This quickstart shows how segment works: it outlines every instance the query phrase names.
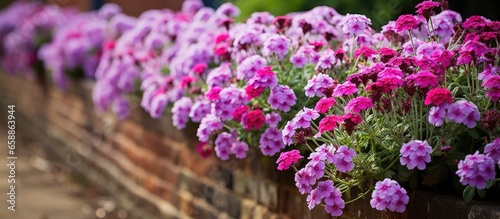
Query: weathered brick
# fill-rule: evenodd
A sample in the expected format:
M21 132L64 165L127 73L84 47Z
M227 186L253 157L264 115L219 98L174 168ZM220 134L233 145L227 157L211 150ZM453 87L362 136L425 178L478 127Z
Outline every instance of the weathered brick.
M471 206L463 201L463 200L456 196L443 195L434 197L431 201L430 210L430 218L454 218L456 219L467 218ZM452 211L449 209L453 209Z
M468 216L468 219L487 219L500 218L500 211L498 203L480 203L482 204L473 205L470 210L470 211L467 216Z
M278 207L278 190L276 184L273 183L265 180L261 180L261 183L259 183L259 189L260 193L259 198L259 202L270 209L271 210L276 211Z

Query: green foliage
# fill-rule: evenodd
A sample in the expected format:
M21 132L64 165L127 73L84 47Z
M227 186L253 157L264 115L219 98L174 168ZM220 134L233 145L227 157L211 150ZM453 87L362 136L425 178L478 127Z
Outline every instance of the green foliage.
M389 20L395 20L401 13L414 13L414 7L417 2L405 0L345 0L341 1L323 0L316 0L312 1L308 0L275 0L271 1L265 0L233 0L232 2L240 8L242 13L241 14L240 19L244 19L250 16L253 12L260 11L267 11L274 15L283 15L292 12L309 10L317 6L321 6L323 5L332 7L336 9L336 11L342 14L364 14L372 20L372 26L374 29L378 29Z

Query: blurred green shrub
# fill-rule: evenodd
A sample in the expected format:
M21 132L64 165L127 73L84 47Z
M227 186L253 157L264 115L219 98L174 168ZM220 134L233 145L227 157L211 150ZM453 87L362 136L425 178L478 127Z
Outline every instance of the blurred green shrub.
M252 13L256 11L268 11L274 15L283 15L290 12L304 11L309 10L317 6L325 5L332 7L340 13L345 14L350 13L363 14L372 19L373 28L378 29L390 20L395 20L401 13L414 13L414 6L420 1L410 0L270 0L233 0L232 2L240 8L242 12L240 18L247 18Z

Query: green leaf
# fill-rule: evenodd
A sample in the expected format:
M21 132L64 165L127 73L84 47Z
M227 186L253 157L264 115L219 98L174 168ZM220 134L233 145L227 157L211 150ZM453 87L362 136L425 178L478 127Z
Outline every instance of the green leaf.
M486 189L488 189L492 187L494 185L495 181L496 180L491 180L487 182Z
M428 167L426 173L422 182L423 185L431 186L442 183L447 179L448 173L448 169L445 165L444 163L440 163L440 164Z
M410 188L415 189L417 188L419 183L418 178L418 176L419 175L415 174L411 176L410 179L409 183L410 187Z
M482 190L477 190L478 195L482 198L484 198L486 194L486 189L480 189Z
M479 139L480 138L478 132L475 130L471 129L467 129L467 133L473 138L475 139Z
M476 191L475 187L472 187L468 186L464 189L463 193L463 197L465 201L466 202L470 202L474 197Z

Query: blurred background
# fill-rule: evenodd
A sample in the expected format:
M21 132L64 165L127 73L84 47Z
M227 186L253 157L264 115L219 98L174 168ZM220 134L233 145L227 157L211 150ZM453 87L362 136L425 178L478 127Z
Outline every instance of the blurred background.
M333 7L341 14L353 13L364 14L372 20L373 27L377 30L389 20L395 20L400 14L413 14L415 11L415 5L421 2L421 0L203 0L206 6L215 8L225 2L231 2L238 6L241 10L240 20L244 20L252 13L258 11L268 11L274 15L283 15L292 12L306 11L318 6L324 5ZM106 2L111 2L119 4L127 14L137 16L142 12L149 9L160 8L170 8L176 10L180 9L183 0L141 0L140 3L136 0L44 0L46 2L58 4L64 6L73 6L83 10L89 10L96 9ZM481 15L493 20L500 20L500 0L449 0L449 8L460 13L465 18L474 15ZM14 0L0 0L0 9L8 4Z

